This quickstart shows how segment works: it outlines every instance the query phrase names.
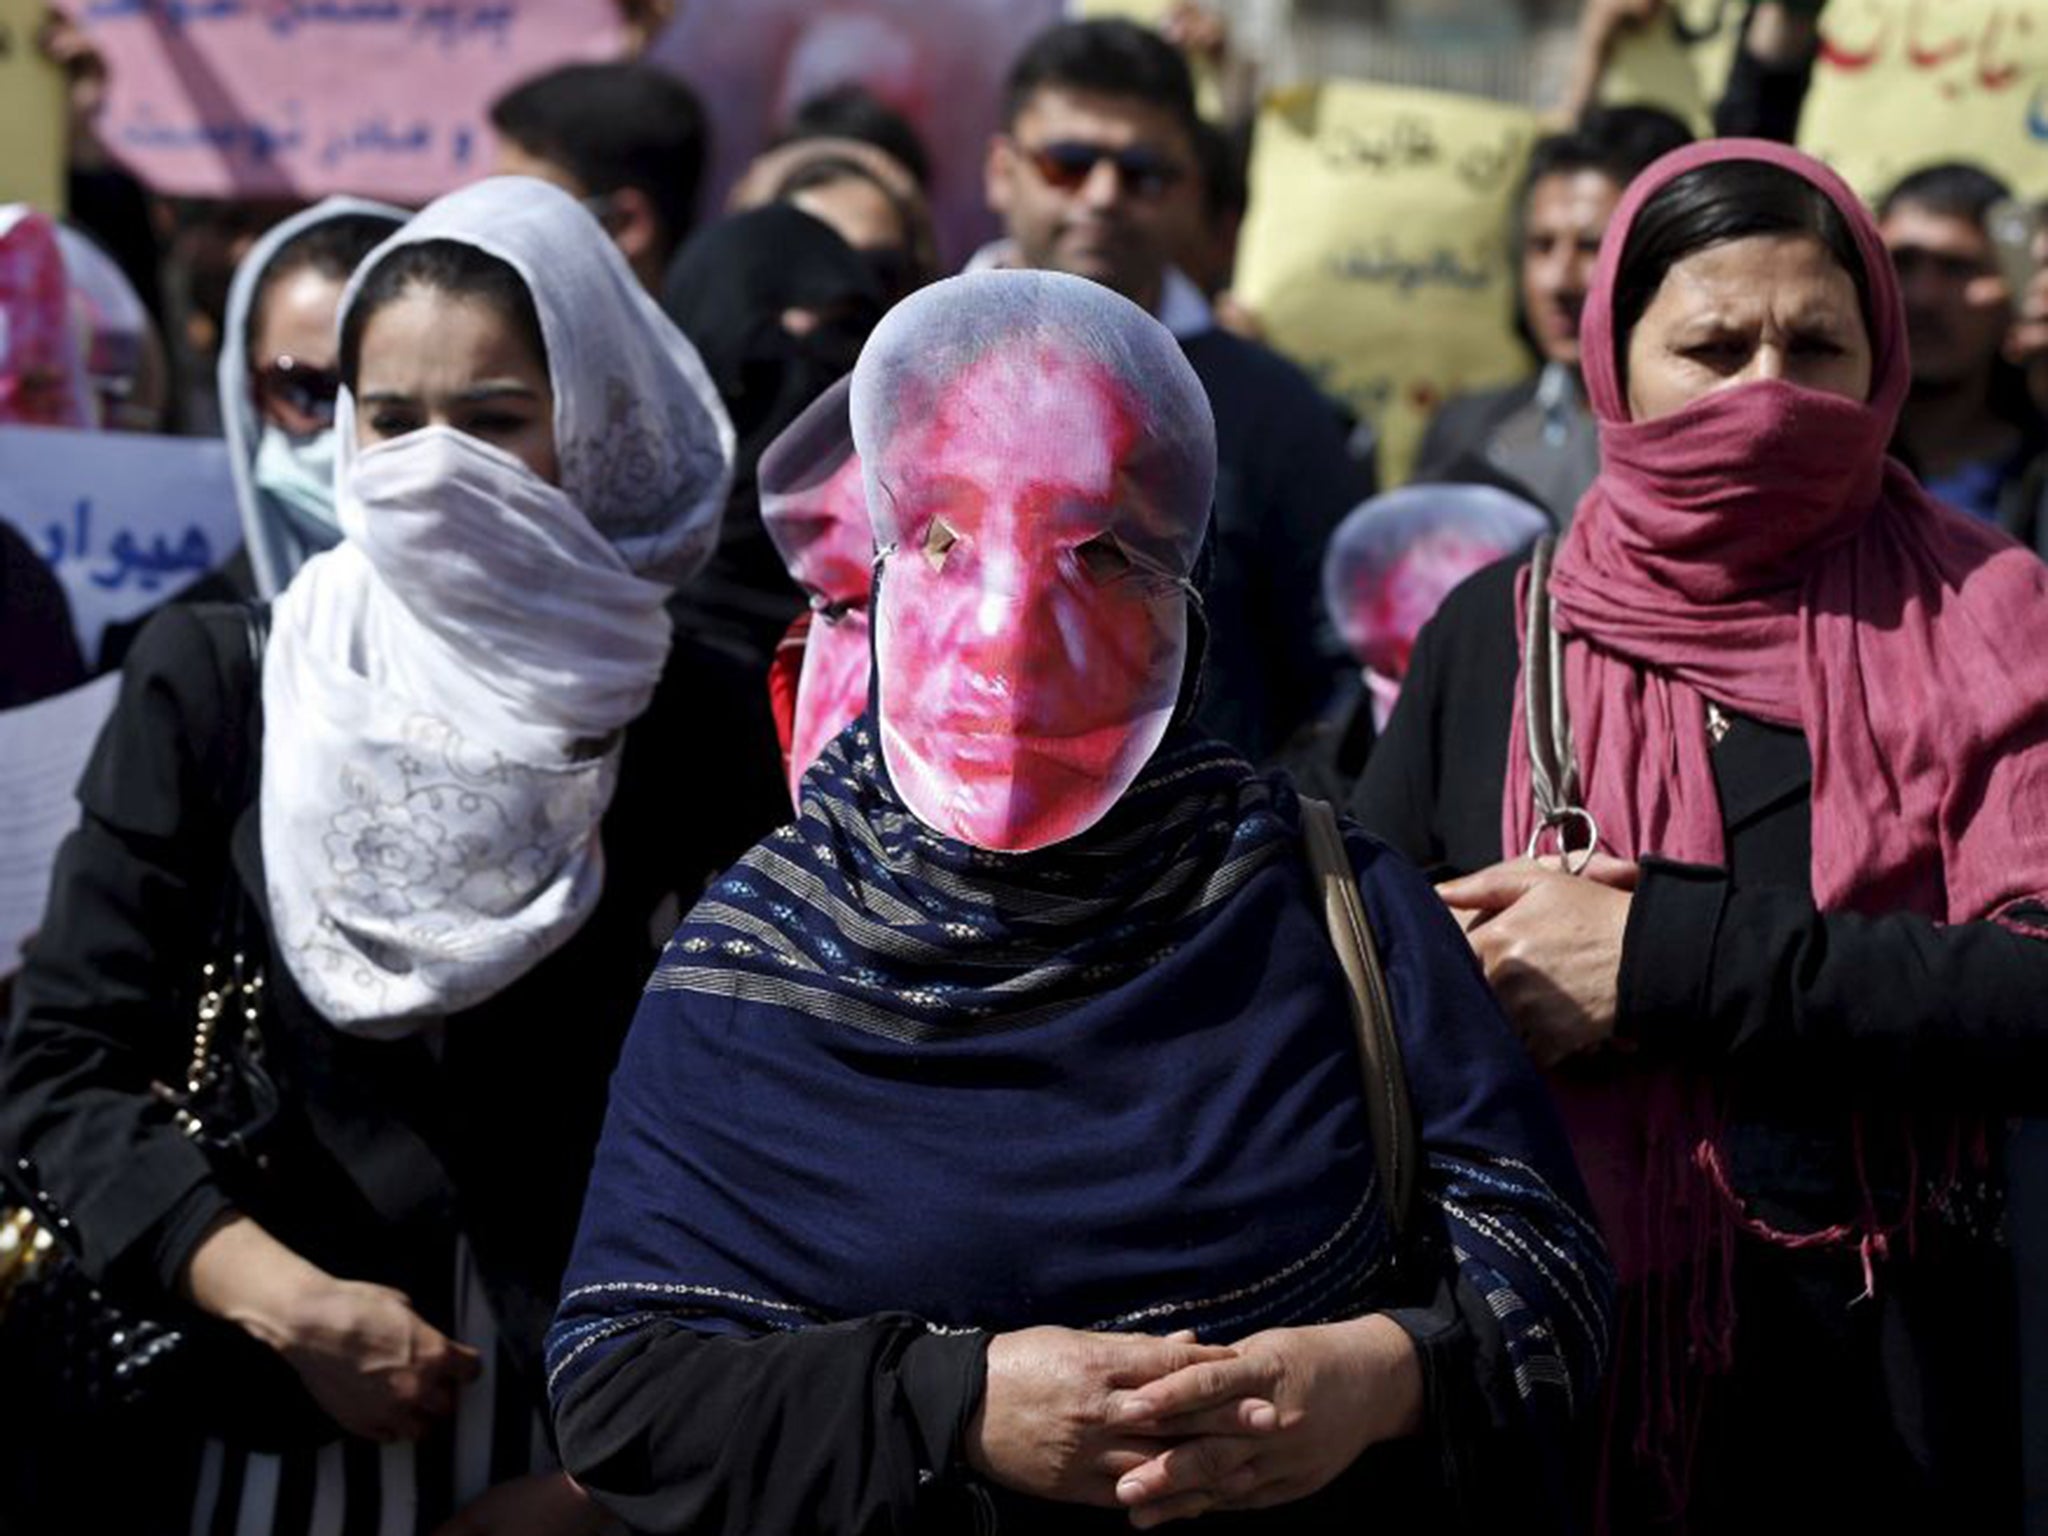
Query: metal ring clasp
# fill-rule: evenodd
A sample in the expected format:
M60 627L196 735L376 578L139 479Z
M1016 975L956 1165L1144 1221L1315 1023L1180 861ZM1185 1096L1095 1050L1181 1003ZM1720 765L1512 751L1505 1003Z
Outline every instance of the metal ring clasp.
M1581 806L1567 806L1547 813L1533 831L1524 857L1533 859L1543 857L1546 851L1557 854L1569 874L1581 875L1599 850L1600 836L1597 821L1590 811ZM1583 828L1586 840L1583 847L1573 848L1566 831L1574 826ZM1545 850L1545 833L1555 833L1554 846Z

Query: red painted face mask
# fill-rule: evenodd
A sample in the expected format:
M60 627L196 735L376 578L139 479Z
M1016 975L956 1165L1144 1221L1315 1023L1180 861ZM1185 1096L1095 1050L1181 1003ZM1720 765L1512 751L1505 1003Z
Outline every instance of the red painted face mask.
M890 315L855 372L854 408L880 552L875 618L878 720L884 762L903 802L934 830L985 849L1025 853L1079 835L1110 810L1157 748L1174 716L1189 652L1189 575L1206 523L1215 452L1206 399L1171 338L1136 307L1093 284L1049 274L999 273L963 278L925 290Z
M800 779L831 739L867 707L870 665L869 605L874 554L860 461L854 452L846 405L851 380L842 380L799 416L763 453L758 472L762 519L792 579L809 596L812 612L805 626L789 736L789 784L793 803L798 798Z
M89 428L97 424L79 331L75 328L68 280L53 224L45 215L17 206L0 210L0 424Z

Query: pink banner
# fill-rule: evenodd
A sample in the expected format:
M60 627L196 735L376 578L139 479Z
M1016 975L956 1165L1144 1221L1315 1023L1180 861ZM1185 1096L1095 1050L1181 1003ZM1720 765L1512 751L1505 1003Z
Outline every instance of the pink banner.
M100 130L106 145L160 193L213 197L315 197L340 191L417 204L489 171L492 155L488 105L505 87L570 59L615 57L621 42L614 0L77 0L71 9L108 59L111 92Z

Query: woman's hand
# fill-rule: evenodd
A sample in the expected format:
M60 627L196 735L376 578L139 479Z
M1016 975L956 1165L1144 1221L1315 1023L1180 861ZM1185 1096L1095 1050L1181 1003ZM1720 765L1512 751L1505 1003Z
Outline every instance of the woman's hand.
M1438 887L1438 893L1459 920L1487 978L1515 1030L1539 1068L1550 1068L1572 1056L1610 1043L1618 1012L1618 980L1622 943L1638 866L1632 863L1597 855L1581 875L1570 875L1549 864L1527 859L1506 862Z
M234 1323L284 1356L321 1408L349 1433L381 1441L418 1439L453 1410L459 1389L483 1370L479 1352L446 1337L421 1319L403 1294L388 1287L338 1279L301 1257L245 1215L229 1214L216 1223L197 1243L183 1273L183 1288L200 1309Z
M1422 1424L1423 1390L1419 1359L1408 1333L1390 1320L1378 1315L1336 1324L1266 1331L1239 1342L1234 1359L1193 1365L1125 1397L1118 1411L1128 1429L1178 1442L1122 1477L1115 1493L1139 1529L1218 1510L1265 1508L1297 1500L1323 1488L1373 1444L1417 1432Z
M301 1296L279 1349L320 1407L350 1433L381 1441L419 1439L453 1411L461 1388L482 1373L482 1358L476 1350L448 1338L419 1317L404 1294L389 1287L329 1278L328 1284Z
M1118 1478L1156 1456L1158 1448L1127 1428L1119 1410L1128 1393L1201 1363L1230 1360L1231 1349L1195 1344L1187 1334L1163 1338L1038 1327L996 1335L989 1344L984 1397L967 1433L966 1457L975 1472L1007 1487L1045 1499L1115 1508Z
M608 1516L568 1474L560 1471L529 1476L491 1487L436 1529L432 1536L593 1536L605 1529Z

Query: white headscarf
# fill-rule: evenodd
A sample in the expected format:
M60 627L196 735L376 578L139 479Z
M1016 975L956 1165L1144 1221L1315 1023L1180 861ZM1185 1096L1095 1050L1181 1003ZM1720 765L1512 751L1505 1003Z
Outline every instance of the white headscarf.
M323 514L264 493L257 484L256 463L267 437L252 393L248 344L256 295L268 268L286 246L311 229L344 217L367 217L387 220L394 232L410 217L404 210L382 203L337 196L295 214L267 230L237 265L229 290L216 376L219 403L243 532L258 592L266 599L275 598L309 557L333 546L340 536L330 508Z
M595 906L604 878L598 827L616 783L620 733L650 702L670 645L665 599L713 549L730 476L734 434L695 351L645 293L589 213L557 188L523 177L482 181L434 203L363 262L342 301L344 324L368 276L401 245L455 240L507 262L531 291L547 351L561 486L547 485L510 454L453 430L428 427L358 454L349 392L338 409L340 546L308 562L277 603L266 668L261 821L271 909L279 950L307 996L337 1028L382 1038L405 1034L495 994L568 939Z

